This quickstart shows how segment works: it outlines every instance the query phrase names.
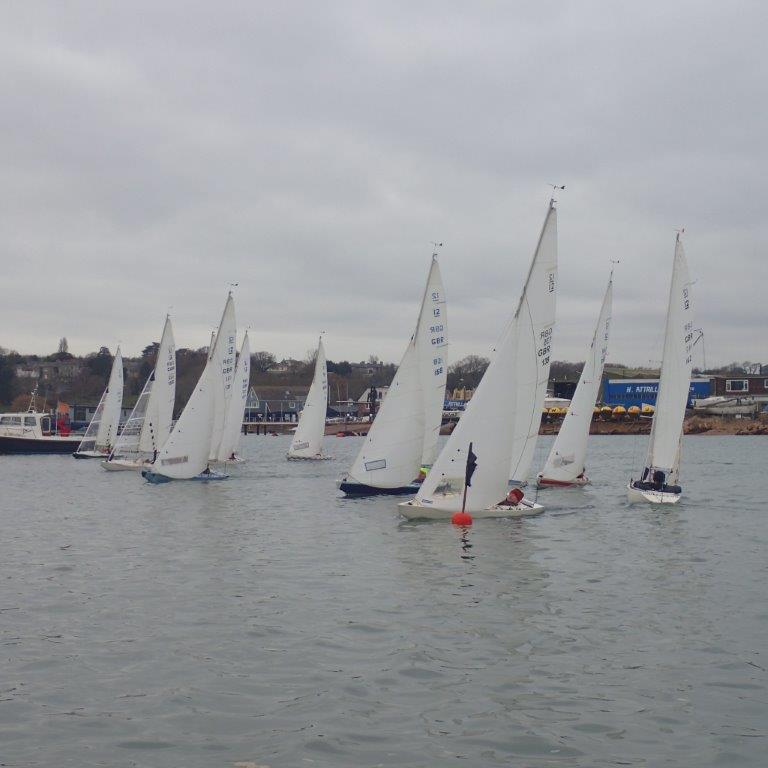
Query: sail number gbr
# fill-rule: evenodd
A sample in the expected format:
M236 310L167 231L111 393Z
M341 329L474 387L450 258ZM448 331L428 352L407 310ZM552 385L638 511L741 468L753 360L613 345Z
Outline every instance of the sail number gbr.
M540 346L536 352L542 366L548 365L550 361L551 342L552 332L552 326L543 330L540 334Z

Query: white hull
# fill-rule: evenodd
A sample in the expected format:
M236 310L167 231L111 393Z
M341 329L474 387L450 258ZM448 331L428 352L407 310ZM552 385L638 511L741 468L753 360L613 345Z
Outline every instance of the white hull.
M681 498L681 494L667 492L648 490L643 490L635 488L630 483L627 487L627 496L630 504L637 503L666 504L675 504L679 502Z
M108 460L101 462L101 467L108 471L137 471L151 466L151 462L145 461Z
M208 462L212 465L219 466L225 466L233 464L244 464L247 460L239 456L235 456L230 458L225 461L214 461Z
M494 505L486 509L470 512L473 519L500 518L517 518L537 516L544 512L544 505L524 499L517 505ZM401 514L409 520L450 520L455 513L454 509L449 510L437 508L433 506L419 504L416 499L398 504Z

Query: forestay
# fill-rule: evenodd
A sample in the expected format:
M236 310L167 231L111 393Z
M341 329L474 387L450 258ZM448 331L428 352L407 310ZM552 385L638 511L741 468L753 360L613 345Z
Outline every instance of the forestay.
M537 245L534 258L516 316L518 336L515 371L510 381L514 382L514 389L506 395L516 399L516 411L514 437L509 477L516 483L526 483L530 473L539 431L550 368L552 335L555 321L557 272L557 211L551 203Z
M298 422L297 428L287 453L289 458L316 458L321 456L327 411L328 389L326 357L321 337L318 344L313 380Z
M248 335L246 331L241 348L235 371L234 382L226 416L224 429L217 455L218 461L225 462L235 460L243 425L244 416L250 381L250 348Z
M430 460L434 454L441 421L445 390L447 332L445 298L437 259L433 256L415 330L384 400L361 449L348 475L349 480L377 488L397 488L407 486L416 478L423 459Z
M551 450L541 475L543 479L566 483L574 481L584 473L590 424L602 379L603 369L607 351L612 308L612 273L605 292L599 316L581 375L566 415Z

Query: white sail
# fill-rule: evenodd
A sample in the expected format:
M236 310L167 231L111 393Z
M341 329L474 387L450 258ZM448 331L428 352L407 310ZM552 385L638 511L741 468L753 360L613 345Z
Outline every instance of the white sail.
M397 488L407 486L417 477L425 448L425 434L439 431L444 393L439 395L440 412L431 404L438 391L438 387L430 388L429 394L425 395L425 383L427 364L419 362L427 347L436 351L429 360L434 378L442 379L445 367L444 350L447 337L445 333L445 299L442 291L437 260L433 257L415 331L406 349L397 371L362 447L347 477L351 481L379 488Z
M139 450L144 453L152 454L164 444L172 428L176 388L176 352L171 320L167 316L157 354L150 397L140 437Z
M541 474L542 479L563 483L571 483L584 474L590 425L602 378L604 364L607 352L612 306L612 275L606 289L600 313L590 346L587 352L584 366L570 405Z
M250 381L250 349L248 333L246 332L241 348L235 371L234 382L226 416L223 434L218 450L217 457L219 462L226 462L234 459L239 445Z
M152 466L152 470L158 474L174 479L192 479L201 473L207 466L209 458L214 414L214 385L219 373L213 370L209 361L205 367L184 409Z
M670 473L676 467L686 407L689 395L692 361L693 334L693 304L689 272L682 242L678 234L676 243L666 325L663 358L646 468Z
M214 401L214 416L212 432L210 461L216 461L224 433L225 420L233 388L236 360L236 327L234 301L230 291L227 299L218 330L209 351L208 364L211 370L211 383Z
M322 443L325 432L328 396L327 368L325 352L321 337L318 345L313 380L298 422L297 428L287 453L289 458L316 458L322 455Z
M118 434L123 392L123 368L120 347L118 346L113 362L107 386L101 398L95 413L78 448L77 453L109 453L114 445Z
M504 329L489 366L459 421L418 492L414 502L417 506L452 512L461 510L467 453L471 441L477 460L477 467L467 494L466 512L480 512L503 500L507 494L510 463L515 445L515 423L520 400L509 393L509 383L516 380L516 369L519 364L518 348L521 323L526 333L530 333L530 320L520 315L530 312L530 306L546 301L556 282L556 252L553 260L551 247L542 248L542 241L551 237L554 230L555 209L551 203L517 310ZM549 348L549 343L541 343L538 348ZM549 340L549 333L540 338Z
M443 284L438 262L433 258L422 303L416 334L416 345L418 361L422 383L422 395L424 402L424 439L421 460L421 466L432 466L437 454L437 446L442 419L445 397L447 370L447 315Z
M152 459L165 442L171 432L173 409L175 396L176 366L175 346L170 318L167 316L158 350L155 366L117 440L110 459L137 463Z
M517 400L514 441L510 468L510 477L514 483L527 483L532 464L540 426L550 367L552 337L555 320L555 305L557 274L557 211L552 205L545 220L518 313L518 325L517 360L512 381L515 387L509 395Z

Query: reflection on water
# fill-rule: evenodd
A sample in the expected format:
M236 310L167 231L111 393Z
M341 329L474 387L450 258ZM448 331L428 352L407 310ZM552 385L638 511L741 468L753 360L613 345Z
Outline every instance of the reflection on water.
M763 765L767 717L768 617L764 599L768 538L762 504L765 442L758 438L686 438L683 477L685 503L671 510L627 506L624 492L637 448L632 437L595 437L588 468L594 484L582 490L546 489L538 494L548 513L529 520L479 520L466 530L443 523L407 523L397 516L397 499L340 499L333 481L354 457L359 439L327 439L337 462L286 462L287 438L253 437L243 444L248 459L226 483L147 485L130 473L106 473L92 462L75 462L67 457L0 457L0 639L3 655L0 695L0 761L10 765L137 766L402 766L499 765L550 766Z

